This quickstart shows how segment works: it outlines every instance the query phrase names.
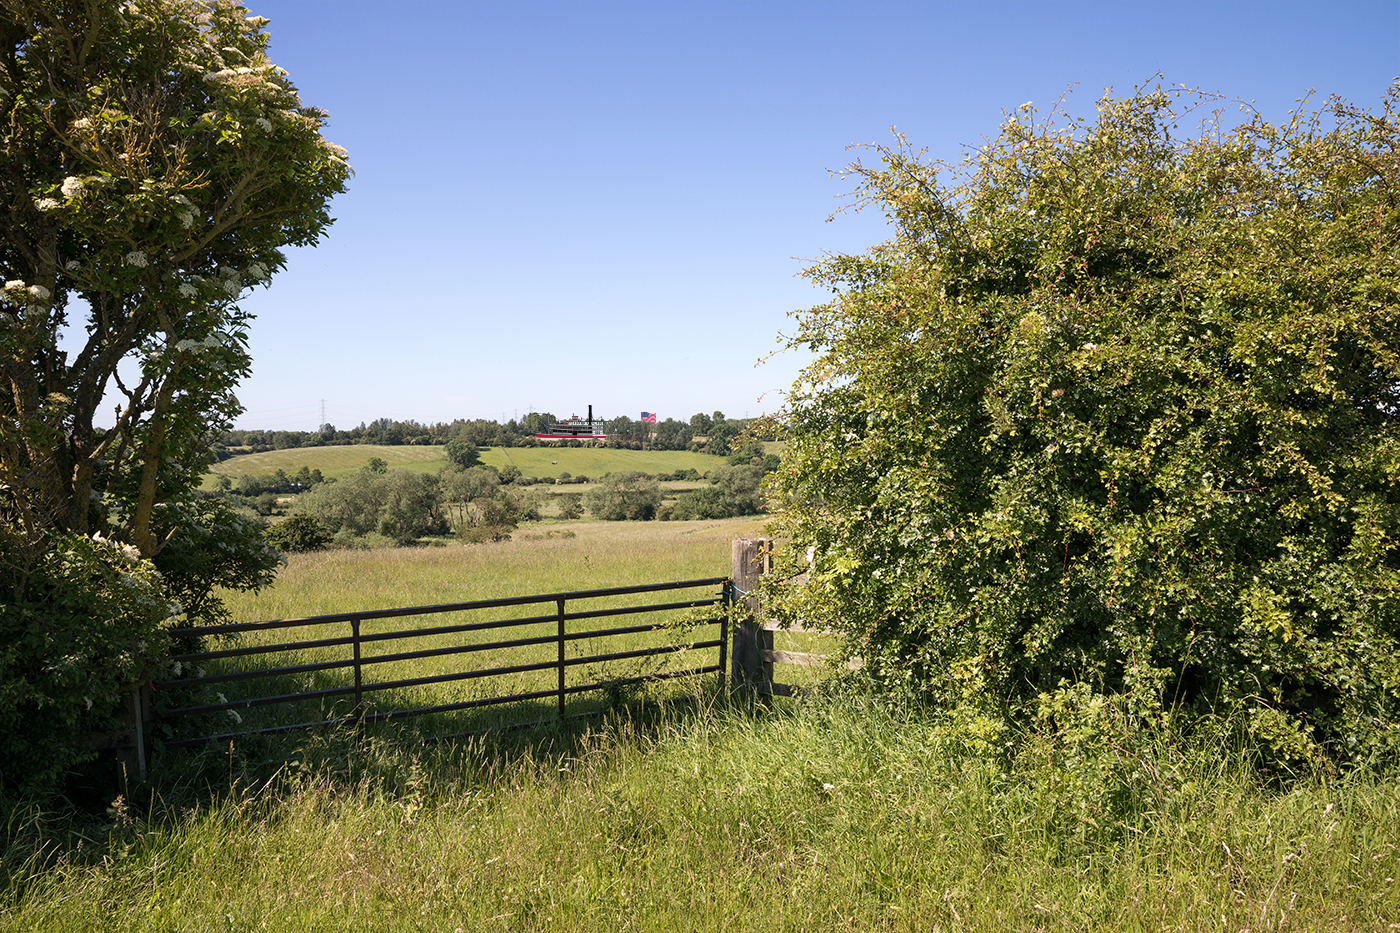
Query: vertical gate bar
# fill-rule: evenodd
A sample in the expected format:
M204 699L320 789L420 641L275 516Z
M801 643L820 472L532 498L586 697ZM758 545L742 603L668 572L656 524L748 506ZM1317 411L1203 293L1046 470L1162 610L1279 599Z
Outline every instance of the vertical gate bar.
M557 641L558 649L557 661L558 667L558 714L561 719L565 716L565 599L561 597L557 601L557 631L558 637Z
M363 731L362 678L360 633L360 618L351 618L352 631L354 683L354 715L357 731Z
M733 602L732 581L726 581L722 588L722 613L720 623L721 627L719 641L719 670L718 675L719 685L722 689L726 680L727 648L729 627L729 619Z

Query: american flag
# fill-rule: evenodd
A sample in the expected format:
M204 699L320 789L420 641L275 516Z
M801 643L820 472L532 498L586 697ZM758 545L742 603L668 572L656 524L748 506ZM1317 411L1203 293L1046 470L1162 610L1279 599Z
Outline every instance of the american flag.
M656 423L657 419L657 414L653 412L642 411L640 421L644 423Z

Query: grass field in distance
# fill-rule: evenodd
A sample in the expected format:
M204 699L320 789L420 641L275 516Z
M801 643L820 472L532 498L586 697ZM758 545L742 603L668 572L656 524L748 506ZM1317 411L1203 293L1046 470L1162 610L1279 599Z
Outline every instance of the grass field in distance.
M526 476L558 476L563 472L595 478L608 472L633 471L653 473L695 469L702 474L726 463L723 458L686 451L637 451L600 448L494 447L481 450L482 463L500 469L513 464ZM391 469L406 469L417 472L436 473L447 464L442 446L406 446L350 445L290 449L239 455L211 466L205 485L210 488L218 474L236 478L243 475L271 474L280 468L290 474L304 467L320 470L325 478L337 478L362 468L375 456L385 460Z

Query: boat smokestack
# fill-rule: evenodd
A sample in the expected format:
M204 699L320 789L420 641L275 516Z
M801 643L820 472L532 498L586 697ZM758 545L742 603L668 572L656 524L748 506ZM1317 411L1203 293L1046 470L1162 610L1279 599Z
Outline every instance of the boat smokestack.
M593 413L591 403L588 407L588 422L591 427L593 420Z

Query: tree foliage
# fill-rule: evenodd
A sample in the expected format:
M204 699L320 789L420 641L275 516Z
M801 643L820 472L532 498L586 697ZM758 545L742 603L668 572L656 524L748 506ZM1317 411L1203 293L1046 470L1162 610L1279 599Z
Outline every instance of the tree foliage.
M34 0L1 0L0 10L0 196L7 216L0 228L0 320L0 470L9 527L31 561L44 552L47 530L102 533L132 543L148 558L161 547L151 528L155 506L192 490L203 470L205 439L240 410L232 389L249 368L246 346L247 317L233 302L283 265L282 247L315 243L329 222L328 199L343 189L349 172L343 152L319 135L325 113L302 105L286 74L267 60L265 23L234 3L157 0L56 4ZM121 399L109 428L94 427L98 406L109 391ZM93 510L94 480L122 509ZM64 330L79 337L73 351L58 349Z
M444 447L444 454L450 462L464 469L470 468L481 464L481 460L477 446L464 436L459 435L448 440Z
M663 508L663 517L669 520L713 519L758 514L765 508L761 487L763 469L749 464L716 468L708 474L710 485L680 495L673 506Z
M349 177L344 151L321 139L324 112L302 105L285 73L267 61L266 21L225 0L72 0L0 0L0 368L0 731L6 734L4 787L38 790L79 757L70 739L109 720L123 685L151 673L133 659L155 652L159 624L176 613L194 622L222 617L215 587L254 588L268 581L278 558L262 541L259 527L226 505L196 496L213 437L241 410L233 390L249 369L246 315L235 306L239 297L282 267L284 246L314 244L329 223L328 202ZM115 409L97 421L103 399L116 399Z
M315 516L306 512L299 512L288 516L286 520L267 529L264 536L269 545L283 552L305 552L325 549L332 539Z
M903 141L876 149L880 164L854 163L860 205L883 210L894 234L864 255L832 255L807 273L836 297L802 314L791 343L818 350L781 417L788 446L770 491L781 511L775 530L814 554L809 587L771 592L774 614L843 629L876 677L974 717L990 733L1035 718L1051 723L1106 704L1141 720L1175 707L1242 730L1277 763L1394 759L1400 748L1400 139L1398 83L1375 114L1337 100L1276 125L1251 112L1233 129L1206 113L1214 98L1161 87L1099 102L1097 119L1042 118L1027 104L960 167L930 162ZM1199 135L1177 129L1193 113L1202 116Z
M659 483L647 474L635 471L621 471L606 474L598 485L584 495L583 504L597 518L610 521L631 520L650 520L655 517L661 502L661 493Z
M445 524L438 498L438 482L436 477L400 469L381 473L365 468L335 482L320 484L299 498L295 507L297 512L314 516L324 531L341 543L351 543L351 539L374 535L393 543L408 544L429 533L444 530Z

